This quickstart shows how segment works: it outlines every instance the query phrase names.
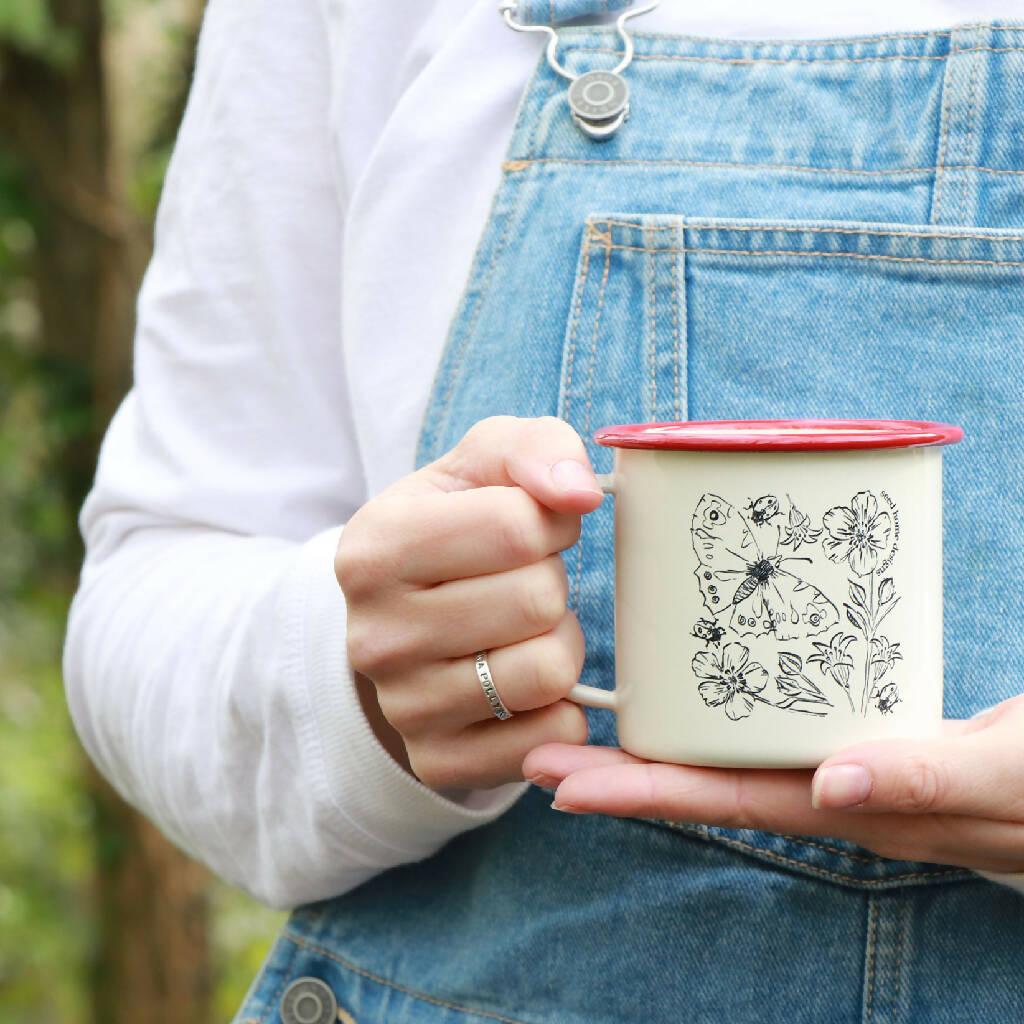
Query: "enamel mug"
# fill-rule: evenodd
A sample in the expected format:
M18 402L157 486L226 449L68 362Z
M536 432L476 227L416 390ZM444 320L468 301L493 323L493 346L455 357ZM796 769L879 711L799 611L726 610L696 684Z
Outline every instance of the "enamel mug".
M598 443L615 448L614 470L601 483L615 500L615 691L577 685L569 697L581 704L615 710L621 747L645 759L707 766L809 768L853 742L894 737L922 738L938 734L942 712L942 446L962 439L962 429L947 424L911 421L799 420L660 423L605 427L594 435Z

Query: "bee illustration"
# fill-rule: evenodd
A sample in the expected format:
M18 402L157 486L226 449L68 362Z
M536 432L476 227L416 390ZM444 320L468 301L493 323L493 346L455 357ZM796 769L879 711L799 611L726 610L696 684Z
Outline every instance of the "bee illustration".
M704 619L700 619L693 627L692 635L696 638L704 641L707 648L710 645L720 646L721 640L725 635L725 629L719 626L713 621Z
M750 502L747 507L750 511L750 518L755 525L762 525L770 522L773 517L780 513L778 498L773 495L764 495Z

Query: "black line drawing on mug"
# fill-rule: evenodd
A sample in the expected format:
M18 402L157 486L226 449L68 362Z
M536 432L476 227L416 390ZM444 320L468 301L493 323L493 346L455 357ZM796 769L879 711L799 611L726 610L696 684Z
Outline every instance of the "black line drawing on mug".
M758 662L749 660L750 649L737 641L726 645L720 652L701 651L693 657L691 667L699 681L698 692L708 707L721 707L729 718L735 721L749 716L757 702L782 710L822 717L827 713L821 708L833 706L823 692L801 672L801 658L786 651L778 658L783 675L775 677L780 699L770 700L764 693L769 677L768 671Z
M856 636L846 633L840 628L830 639L828 643L817 641L811 643L816 652L806 659L809 664L817 663L822 674L828 676L838 685L845 695L851 712L855 713L856 709L850 690L850 674L855 662L848 652L849 646L856 640Z
M823 531L821 527L815 529L809 516L797 509L791 497L787 494L790 504L790 509L786 536L779 541L781 547L791 545L794 553L804 544L813 545L818 539Z
M712 620L701 618L693 627L691 635L696 638L704 641L706 647L713 646L720 647L722 638L727 634L725 629Z
M755 525L762 525L770 522L780 511L778 498L769 494L749 502L746 508L750 510L750 520Z
M886 696L882 698L880 681L895 661L902 658L898 648L878 633L879 626L899 601L892 577L886 577L875 585L880 565L889 566L894 544L893 516L880 508L877 497L869 490L856 493L847 506L834 506L823 515L824 538L821 542L827 558L836 563L845 563L864 584L849 578L849 601L843 604L847 619L864 638L863 678L859 706L860 714L866 717L871 700L883 714L890 711L900 697L893 683L885 684Z
M718 625L721 616L725 626L742 636L763 636L770 633L780 640L810 637L833 627L840 621L836 605L818 589L784 567L783 562L812 561L811 557L779 554L777 537L775 553L767 556L755 538L754 531L738 509L716 494L706 493L700 498L692 519L691 534L693 547L699 561L695 574L705 605Z
M749 648L739 643L729 643L719 652L702 651L695 655L691 664L692 670L699 680L698 690L702 699L710 707L721 707L729 718L735 721L749 716L756 702L772 703L761 695L769 678L768 672L760 663L749 661Z
M770 493L734 505L716 493L702 493L691 520L691 540L699 563L694 571L701 597L711 616L697 620L691 635L705 644L690 663L703 701L710 707L722 708L732 721L749 716L757 704L822 718L836 710L866 716L871 708L888 715L901 700L900 689L892 677L897 662L903 660L899 643L880 633L880 626L899 601L892 575L879 579L895 558L897 508L887 493L888 512L869 489L856 492L847 505L834 505L823 514L819 525L786 494L789 503L788 522L772 522L783 515L778 498ZM841 602L847 621L857 632L848 633L841 623L838 603L783 564L793 562L815 563L812 551L847 571L848 600ZM725 642L732 635L756 641L763 661L765 643L786 644L774 650L779 668L772 697L767 687L770 674L742 642ZM811 678L811 665L817 665L822 679L841 691L833 696ZM811 639L830 632L827 640ZM797 650L807 641L811 649Z
M832 708L833 704L824 693L803 671L803 661L799 655L791 651L782 651L777 658L782 675L776 676L776 686L784 698L773 705L777 708L821 715L826 713L818 709L823 707ZM802 702L812 706L801 707Z

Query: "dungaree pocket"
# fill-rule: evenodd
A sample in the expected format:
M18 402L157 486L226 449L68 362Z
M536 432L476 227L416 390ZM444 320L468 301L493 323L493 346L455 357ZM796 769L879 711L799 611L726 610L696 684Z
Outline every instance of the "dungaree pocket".
M607 423L667 419L866 417L951 421L964 426L966 439L945 461L945 588L946 715L960 718L1018 692L1024 672L1024 649L1018 623L1024 588L1018 568L1024 561L1024 456L1017 441L1024 429L1024 233L1018 230L814 220L707 218L641 213L596 213L586 219L565 338L559 412L586 438L599 469L608 469L609 454L588 440L594 429ZM587 549L605 553L611 544L609 512L588 518L578 550L568 556L573 595L581 606L589 598L601 607L578 609L591 626L588 642L599 646L610 625L608 595L597 596L601 569Z
M950 421L964 426L966 438L944 461L944 597L945 715L962 718L1021 691L1024 651L1018 621L1024 587L1018 568L1024 561L1024 460L1018 440L1024 430L1024 230L916 225L841 220L713 218L668 214L596 212L583 222L571 304L567 307L558 411L583 435L598 472L611 470L611 453L589 440L595 428L613 423L674 419L862 417ZM588 646L584 682L611 687L614 676L613 515L604 505L585 519L580 542L566 554L571 602L584 628ZM688 830L751 855L832 878L953 881L963 873L885 860L846 841L809 842L760 832L684 826ZM614 719L609 712L590 711L592 742L614 743ZM892 681L914 667L895 660ZM687 666L665 666L687 684ZM689 530L688 516L680 511L680 531Z

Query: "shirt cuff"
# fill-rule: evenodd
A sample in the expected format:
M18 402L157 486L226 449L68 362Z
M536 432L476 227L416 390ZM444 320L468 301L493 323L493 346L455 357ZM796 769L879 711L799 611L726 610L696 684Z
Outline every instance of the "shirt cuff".
M510 783L490 790L470 790L459 800L451 800L419 782L395 761L378 741L361 708L346 651L346 611L344 598L334 573L333 559L343 527L334 527L315 536L304 547L298 578L304 582L303 626L305 670L314 729L321 752L326 793L339 812L379 848L380 869L429 856L457 834L487 824L509 809L529 787L528 782Z

